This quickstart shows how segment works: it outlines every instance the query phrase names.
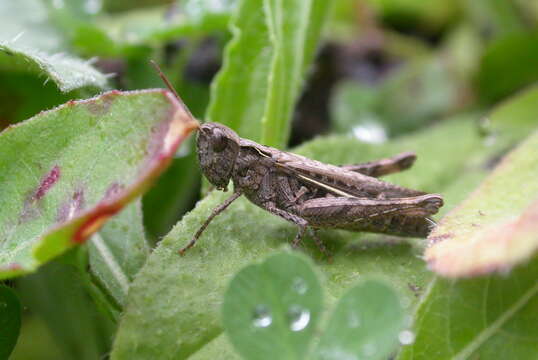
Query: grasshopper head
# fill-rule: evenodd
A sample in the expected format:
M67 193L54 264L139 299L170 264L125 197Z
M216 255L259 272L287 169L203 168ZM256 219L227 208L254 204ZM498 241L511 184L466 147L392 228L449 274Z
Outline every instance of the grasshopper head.
M206 123L201 125L197 140L197 150L200 166L204 175L217 189L226 191L226 188L232 176L232 171L239 152L240 144L239 146L240 138L236 133L227 127L223 125L215 123Z

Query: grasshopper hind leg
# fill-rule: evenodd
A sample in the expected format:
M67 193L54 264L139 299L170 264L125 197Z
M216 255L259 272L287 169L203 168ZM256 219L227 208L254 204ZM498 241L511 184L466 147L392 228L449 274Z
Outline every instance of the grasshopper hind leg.
M302 204L299 209L300 216L308 221L310 225L317 227L337 228L354 231L363 231L402 236L419 237L427 237L432 227L430 216L436 213L443 203L442 196L435 194L428 194L415 197L391 199L348 198L344 197L334 198L320 198L308 200Z
M374 177L379 177L408 169L413 165L416 159L416 155L412 152L405 152L396 155L390 158L387 158L375 161L351 165L343 165L341 168L351 171Z

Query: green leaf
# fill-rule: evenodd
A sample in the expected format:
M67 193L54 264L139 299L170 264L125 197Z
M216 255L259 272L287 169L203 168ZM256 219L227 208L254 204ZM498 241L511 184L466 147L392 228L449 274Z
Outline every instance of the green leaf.
M439 56L430 56L416 59L392 74L382 83L379 92L379 100L376 105L379 116L383 119L392 134L397 134L418 129L432 119L436 119L457 109L461 90L456 78L452 75L445 59Z
M524 30L526 17L522 16L519 6L514 2L510 2L483 0L470 1L462 2L461 5L465 12L466 16L477 29L479 31L490 37L501 36L515 32Z
M381 118L376 113L375 107L380 100L378 88L367 86L354 82L341 82L336 88L332 97L330 106L332 123L333 128L340 133L351 133L359 139L365 142L377 143L386 141L386 130ZM360 132L361 128L363 132Z
M85 87L91 87L103 89L107 86L107 77L91 66L89 62L67 55L61 53L53 54L49 54L36 49L20 45L16 42L0 42L0 69L15 71L25 71L41 75L53 81L62 92L66 92Z
M226 285L233 275L248 263L270 254L293 238L297 231L294 226L242 199L238 200L211 223L196 246L181 258L177 252L190 239L214 208L230 195L214 191L204 199L161 241L131 285L125 310L116 339L112 355L112 359L153 358L185 358L194 353L202 353L204 345L212 342L222 331L219 319L219 309ZM340 136L318 139L296 150L300 154L334 164L355 163L393 155L397 152L415 150L419 156L416 165L405 173L389 176L392 182L428 191L441 192L466 170L470 161L479 168L495 148L484 144L470 118L464 117L450 121L422 133L380 146L366 145L350 137ZM320 236L333 254L334 262L329 265L309 238L305 240L305 251L319 262L319 267L328 279L325 285L328 302L332 303L359 278L368 274L383 275L402 295L402 300L410 312L430 277L420 257L421 250L400 239L379 235L331 231L321 231ZM458 147L445 139L458 138ZM472 191L464 188L458 194Z
M0 209L0 279L35 270L39 265L83 242L96 231L112 216L146 190L153 181L167 166L178 146L193 128L193 123L179 103L169 92L158 90L135 92L123 92L114 91L89 100L71 101L53 110L42 113L23 123L4 130L0 135L0 199L2 205Z
M113 323L98 311L86 291L86 275L84 264L86 253L83 248L78 248L51 262L40 268L36 273L17 279L17 285L22 303L29 309L30 313L44 320L53 336L52 340L63 350L62 359L70 359L93 360L99 358L109 347L115 328Z
M238 5L236 0L217 1L205 0L188 0L184 1L176 1L175 6L158 6L141 8L99 17L95 23L77 27L75 39L78 47L95 54L120 54L127 55L140 46L176 41L180 37L200 38L217 33L225 32L232 10ZM99 49L100 38L106 44L105 49Z
M265 0L246 1L241 0L237 11L232 18L230 27L234 36L226 48L223 66L212 88L211 102L207 114L207 120L222 123L236 130L241 136L269 145L282 147L286 144L289 133L289 125L293 108L302 88L305 73L315 54L322 29L330 7L328 1L314 0L299 1Z
M16 40L18 45L34 49L40 49L43 51L56 52L64 49L66 44L63 34L50 22L49 16L47 8L42 0L19 0L17 1L4 1L0 2L0 44Z
M506 269L532 255L535 241L527 237L532 229L532 217L536 210L531 204L538 196L537 188L532 187L537 158L530 137L531 145L522 145L524 149L519 149L506 158L477 191L456 210L448 215L430 236L430 241L448 240L432 247L427 253L432 262L433 269L447 276L467 276L492 271ZM508 147L538 127L536 105L538 98L538 89L534 86L526 91L504 102L495 108L489 117L485 128L488 133L488 142L501 149ZM510 251L500 248L504 240ZM521 184L527 184L523 195L520 190ZM458 253L464 249L462 256Z
M365 358L372 359L386 359L395 349L398 342L398 336L403 326L404 320L404 313L399 298L393 288L378 280L366 280L348 291L339 301L322 335L315 354L315 358L329 360Z
M155 185L145 195L143 200L144 218L144 226L149 240L152 243L166 235L177 222L183 214L193 206L197 198L199 191L200 177L195 149L190 143L186 142L179 152L188 152L183 156L175 158L168 169L157 181Z
M239 272L232 280L224 297L222 311L224 327L237 350L245 359L304 359L317 325L322 308L322 296L320 284L308 261L301 256L289 254L280 254L269 257L261 264L248 266Z
M130 284L141 267L149 254L149 248L144 235L144 230L142 222L142 213L140 200L128 206L117 216L113 218L98 232L94 234L88 243L90 271L97 277L98 281L114 299L119 305L123 306L127 295Z
M21 306L18 297L12 289L4 285L0 285L0 327L2 330L0 333L0 358L4 359L8 359L17 342L19 335L21 324Z
M303 359L311 357L321 359L336 359L361 356L377 359L384 359L395 350L399 333L403 325L403 310L399 298L393 288L383 282L376 280L366 280L348 291L339 301L328 323L322 331L322 335L315 353L309 356L306 355L318 330L316 325L322 310L322 296L320 284L309 263L302 256L282 253L268 257L262 264L246 266L234 277L225 293L222 311L223 325L232 343L244 359Z
M41 111L57 106L70 100L75 94L72 93L66 94L60 92L55 84L49 81L44 85L42 80L32 74L15 72L11 73L5 72L0 72L0 101L2 101L2 107L0 107L0 130L8 126L28 118ZM33 96L38 93L40 96Z
M529 259L538 248L538 239L535 235L538 229L535 219L538 217L538 183L535 178L538 171L538 130L514 151L507 155L480 187L454 211L445 217L439 226L430 234L429 239L433 244L426 252L425 256L431 269L444 276L457 277L472 276L497 271L504 271L525 260Z
M489 103L497 101L523 87L538 81L538 70L532 63L538 56L538 32L517 32L505 36L494 42L488 47L483 55L477 79L478 90L482 100ZM499 74L506 74L500 77Z
M379 12L383 21L399 29L409 29L426 31L427 29L431 32L440 30L445 27L455 19L459 12L459 2L452 0L435 0L424 2L419 2L412 0L369 0L367 3L374 5L375 10Z
M220 358L228 360L240 360L241 358L230 343L225 333L223 333L217 337L191 356L190 355L189 360L197 360L216 359Z
M487 276L480 278L460 280L456 281L438 278L433 282L416 315L414 330L416 337L414 344L403 348L398 360L423 359L453 359L457 360L470 359L535 359L537 350L536 339L538 335L536 324L538 301L538 285L536 281L538 274L538 259L534 258L527 266L519 266L509 274Z
M485 130L495 139L507 140L512 143L522 139L534 130L538 125L536 105L538 102L538 86L535 85L503 102L493 109L485 125Z

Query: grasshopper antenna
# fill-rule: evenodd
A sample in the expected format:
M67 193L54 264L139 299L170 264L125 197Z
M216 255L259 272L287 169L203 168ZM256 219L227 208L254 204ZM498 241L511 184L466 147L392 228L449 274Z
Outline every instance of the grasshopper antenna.
M160 78L162 79L166 86L174 95L184 109L189 115L192 119L196 119L195 118L192 114L179 95L169 80L166 76L162 71L160 67L154 60L150 60L150 62L154 68L157 72Z

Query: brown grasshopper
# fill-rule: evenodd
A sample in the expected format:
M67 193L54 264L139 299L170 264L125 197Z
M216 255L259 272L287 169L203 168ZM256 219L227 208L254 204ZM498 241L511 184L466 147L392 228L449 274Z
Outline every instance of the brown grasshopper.
M413 237L426 237L435 223L429 218L444 204L441 196L402 187L377 179L381 176L407 169L414 163L416 156L409 152L386 159L353 165L337 166L327 164L298 155L262 145L250 140L241 138L231 129L219 123L205 123L200 126L197 139L197 155L203 175L219 190L226 191L231 179L234 186L234 193L221 204L215 208L187 245L178 252L182 255L194 245L213 218L222 212L236 199L244 195L254 204L298 226L298 232L293 241L294 246L298 245L307 229L332 228ZM326 249L312 230L313 238L324 253ZM164 76L160 73L170 90L176 93Z

